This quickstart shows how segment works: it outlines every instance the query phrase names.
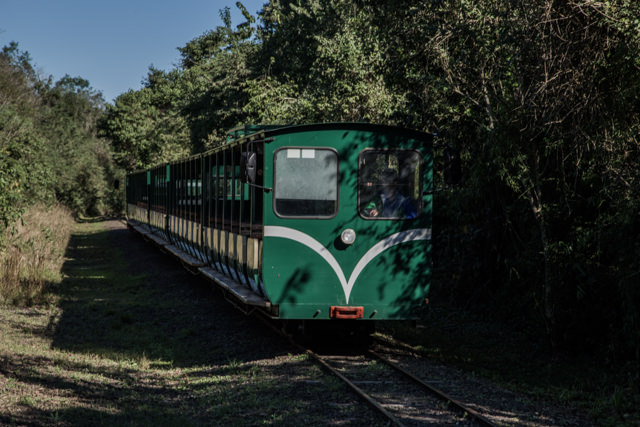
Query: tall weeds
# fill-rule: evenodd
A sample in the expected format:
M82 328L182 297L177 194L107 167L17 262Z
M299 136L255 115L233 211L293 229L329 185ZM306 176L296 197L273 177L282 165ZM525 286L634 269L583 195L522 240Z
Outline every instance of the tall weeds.
M51 300L50 288L60 283L62 279L61 271L64 260L65 251L69 241L74 221L71 212L65 207L58 205L48 207L41 205L35 205L28 210L18 222L4 231L4 247L0 249L0 304L9 305L27 306L46 303Z

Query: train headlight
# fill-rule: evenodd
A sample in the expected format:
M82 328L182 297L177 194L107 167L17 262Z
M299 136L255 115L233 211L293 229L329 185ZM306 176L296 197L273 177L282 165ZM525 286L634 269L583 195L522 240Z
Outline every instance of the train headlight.
M345 245L349 245L353 244L356 238L356 234L354 230L352 229L345 229L341 234L341 240Z

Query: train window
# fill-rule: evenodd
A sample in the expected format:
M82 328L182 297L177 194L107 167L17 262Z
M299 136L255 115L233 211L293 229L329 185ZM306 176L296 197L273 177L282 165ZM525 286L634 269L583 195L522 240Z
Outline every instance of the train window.
M417 217L422 208L421 154L417 151L411 150L375 150L371 149L363 151L359 156L358 201L359 214L365 219L412 219Z
M282 148L275 153L275 164L274 209L277 215L283 217L305 217L326 218L335 216L337 212L338 190L338 156L334 150L318 148Z

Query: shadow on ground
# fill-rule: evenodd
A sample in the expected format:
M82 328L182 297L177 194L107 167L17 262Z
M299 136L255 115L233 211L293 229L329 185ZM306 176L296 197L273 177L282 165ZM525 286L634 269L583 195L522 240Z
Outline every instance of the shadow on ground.
M179 263L116 221L111 221L106 231L77 234L72 237L67 252L67 261L64 266L65 279L61 287L62 315L52 325L55 348L91 353L106 357L137 360L144 358L152 362L173 367L186 367L225 362L231 359L242 362L259 357L275 357L278 352L271 349L275 337L267 334L262 326L234 309L211 284L181 268ZM250 351L242 351L243 347L234 345L251 342ZM256 347L263 348L264 352L255 352Z
M257 322L234 309L211 284L187 272L175 261L115 220L104 223L82 223L69 244L64 270L65 278L60 288L60 308L50 318L44 334L52 338L51 351L45 355L2 360L0 372L27 389L38 391L36 396L21 403L26 409L17 416L0 415L0 424L129 425L207 425L236 424L253 425L268 418L281 425L297 425L299 412L318 421L326 418L326 407L317 403L317 396L325 391L321 382L308 383L310 365L291 355L291 349ZM365 415L366 423L373 422Z

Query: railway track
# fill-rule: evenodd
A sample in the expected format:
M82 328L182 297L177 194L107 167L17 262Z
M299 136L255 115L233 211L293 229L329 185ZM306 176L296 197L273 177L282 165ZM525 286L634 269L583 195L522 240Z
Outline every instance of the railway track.
M445 425L449 424L474 426L478 425L495 426L491 421L478 412L449 396L431 384L427 383L378 352L370 351L355 355L321 355L306 348L306 353L341 380L364 400L395 425L401 426L424 425Z
M402 374L406 377L410 379L421 388L436 396L438 398L447 403L448 406L456 408L464 414L469 416L474 420L481 425L490 426L495 426L497 425L480 413L467 405L449 395L428 382L424 381L414 374L386 357L374 351L369 351L370 354L376 358Z
M306 347L295 341L269 320L260 316L262 321L279 334L286 337L299 351L304 353L345 384L365 402L396 426L439 425L494 426L497 425L477 411L452 397L393 361L379 350L367 350L352 352L319 352ZM410 347L405 344L397 342L387 344ZM384 346L377 345L381 350Z
M371 350L368 352L374 357L401 373L424 389L446 402L451 406L456 408L464 413L468 414L482 425L489 426L496 426L498 425L473 408L457 399L454 398L449 394L437 388L434 384L424 380L415 374L378 352ZM415 348L407 344L389 337L382 338L376 335L375 340L380 346L388 348L399 348L412 353L416 354Z
M379 352L370 350L353 355L321 355L299 344L283 332L282 325L278 326L263 311L247 311L240 309L247 314L252 313L277 333L288 338L291 343L337 377L369 404L395 425L423 425L427 424L438 425L448 424L465 425L497 425L477 411L450 396L437 388L433 384L423 380ZM415 350L410 346L387 337L376 336L378 347L392 352L394 348L402 349L404 353L415 354ZM189 263L179 257L184 267L193 274L198 274ZM385 374L383 366L389 368Z

